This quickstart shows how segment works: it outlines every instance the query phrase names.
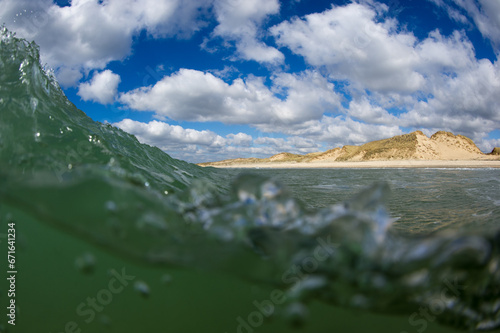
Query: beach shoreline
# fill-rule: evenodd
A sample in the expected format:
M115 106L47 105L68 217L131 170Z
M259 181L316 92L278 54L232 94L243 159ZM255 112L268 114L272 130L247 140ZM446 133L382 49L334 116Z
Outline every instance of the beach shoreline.
M367 168L379 169L390 168L438 168L443 169L466 168L500 168L500 160L489 160L401 160L379 161L352 161L344 162L330 161L308 162L304 163L296 162L276 162L254 163L234 163L211 165L202 165L218 168L251 169L291 169L314 168L320 169L337 168L358 168L362 169Z

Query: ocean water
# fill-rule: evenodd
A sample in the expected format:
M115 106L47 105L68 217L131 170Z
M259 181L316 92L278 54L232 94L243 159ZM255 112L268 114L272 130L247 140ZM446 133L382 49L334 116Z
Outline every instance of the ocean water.
M496 230L500 223L500 169L473 169L461 168L457 169L423 168L411 169L407 168L393 169L360 169L313 169L309 170L297 169L263 169L251 170L254 173L275 179L284 184L293 196L302 200L305 206L310 209L318 209L341 203L348 200L359 192L377 182L386 182L390 187L391 191L384 203L391 216L399 219L392 224L393 231L398 231L402 234L427 234L440 230L489 228ZM233 176L245 171L241 169L233 171Z
M37 47L2 29L0 36L0 229L1 273L0 294L0 332L123 332L368 332L452 332L496 329L500 327L499 208L499 170L255 170L251 175L240 171L205 168L174 159L156 148L141 144L134 137L110 125L94 122L67 100L51 73L40 66Z

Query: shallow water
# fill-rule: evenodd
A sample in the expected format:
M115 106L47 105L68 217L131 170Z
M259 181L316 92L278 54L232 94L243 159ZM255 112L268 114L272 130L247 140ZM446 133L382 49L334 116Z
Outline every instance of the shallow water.
M2 309L15 300L15 327L6 316L0 317L0 332L279 332L294 329L304 332L350 331L439 332L480 329L492 330L500 326L500 289L498 203L498 171L489 170L261 170L252 175L237 175L239 171L205 169L174 159L158 149L139 143L134 137L114 127L92 121L65 98L53 76L40 67L37 45L27 43L3 29L0 36L0 229L2 253L7 253L6 233L10 224L15 223L15 295L9 293L8 271L1 266L5 278L0 286Z
M379 181L388 182L391 192L385 203L391 216L399 218L392 227L402 233L427 234L441 229L484 228L498 229L500 210L500 170L493 169L369 169L253 169L253 173L271 177L285 184L293 196L303 201L306 207L313 209L323 208L348 200L364 189ZM228 171L233 176L242 172L248 172L242 169Z

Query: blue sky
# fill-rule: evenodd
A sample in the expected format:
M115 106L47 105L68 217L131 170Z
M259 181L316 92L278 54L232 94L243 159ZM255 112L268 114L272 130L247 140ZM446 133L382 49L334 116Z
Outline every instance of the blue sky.
M42 62L53 68L64 91L73 103L95 120L110 123L136 136L142 142L157 146L172 156L193 162L211 161L239 157L265 157L284 151L304 154L350 144L358 144L419 130L429 135L441 129L471 137L485 153L500 144L500 0L359 0L355 1L291 0L73 0L0 0L0 21L20 36L37 42L41 49Z

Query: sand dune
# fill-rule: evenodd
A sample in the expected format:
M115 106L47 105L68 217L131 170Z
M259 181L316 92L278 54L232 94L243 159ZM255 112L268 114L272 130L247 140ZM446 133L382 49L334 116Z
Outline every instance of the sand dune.
M242 168L255 168L259 167L268 168L296 168L307 167L311 168L340 167L500 167L500 158L497 147L489 154L482 153L472 140L464 136L442 131L437 132L429 138L419 130L412 133L367 143L360 146L346 146L329 150L325 152L318 152L305 155L286 153L280 153L264 159L252 158L242 158L198 164L204 166Z

